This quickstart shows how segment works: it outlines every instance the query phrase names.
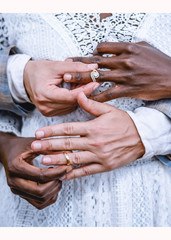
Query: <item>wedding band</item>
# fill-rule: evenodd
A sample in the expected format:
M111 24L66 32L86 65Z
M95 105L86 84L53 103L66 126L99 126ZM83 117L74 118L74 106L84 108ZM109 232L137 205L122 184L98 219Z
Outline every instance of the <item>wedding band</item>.
M99 76L99 72L97 70L93 70L91 73L91 78L93 82L96 82L96 78L100 77Z
M66 160L66 165L68 166L72 165L70 163L70 159L67 153L65 151L64 153Z

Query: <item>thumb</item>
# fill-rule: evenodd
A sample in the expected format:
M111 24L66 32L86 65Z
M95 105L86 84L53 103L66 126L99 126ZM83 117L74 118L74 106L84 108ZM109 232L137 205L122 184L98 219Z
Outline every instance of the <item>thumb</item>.
M93 115L97 117L105 113L110 112L113 108L113 106L108 105L110 104L100 103L95 101L87 98L83 92L79 93L79 94L77 98L78 103L84 110Z
M100 84L96 82L91 82L85 85L83 85L79 87L72 90L72 93L76 100L76 97L77 99L79 93L81 92L85 92L84 93L86 96L91 94L94 90L100 86Z

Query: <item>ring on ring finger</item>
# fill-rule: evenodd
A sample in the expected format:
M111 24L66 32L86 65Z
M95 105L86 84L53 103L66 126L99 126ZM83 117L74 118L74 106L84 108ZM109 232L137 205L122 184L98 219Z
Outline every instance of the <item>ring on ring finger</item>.
M93 70L91 73L91 78L93 82L96 82L96 80L99 76L99 72L97 70Z
M66 152L63 152L64 155L66 159L66 165L69 166L71 165L69 156L68 155Z

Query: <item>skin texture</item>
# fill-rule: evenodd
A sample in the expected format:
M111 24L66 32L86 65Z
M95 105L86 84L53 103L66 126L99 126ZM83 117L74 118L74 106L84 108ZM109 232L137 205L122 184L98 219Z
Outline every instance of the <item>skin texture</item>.
M78 150L80 152L68 153L71 165L84 164L84 166L74 169L61 178L61 180L67 180L88 175L112 170L128 164L142 156L145 152L144 146L133 122L127 113L107 104L97 102L86 98L86 96L81 92L78 97L78 103L83 109L97 117L93 120L85 122L67 123L60 124L43 128L36 131L36 135L37 139L45 138L55 136L70 136L68 137L53 139L46 139L33 142L31 146L34 152L38 150L43 151L61 150L66 151ZM66 160L65 155L60 153L55 155L48 155L43 157L42 162L47 165L53 164L60 165L66 164ZM79 135L81 137L71 137Z
M64 73L69 72L87 72L97 68L98 66L97 64L89 65L81 63L66 62L58 61L36 60L38 61L29 61L25 66L23 79L25 88L28 95L33 104L35 105L42 114L48 117L58 115L63 115L73 111L77 105L77 96L80 91L83 91L86 95L90 95L99 85L96 83L92 83L69 90L64 88L58 87L58 85L62 83Z
M33 152L30 147L32 142L33 142L34 138L25 138L17 137L11 134L4 133L0 132L0 159L5 169L8 184L10 188L13 193L18 195L26 200L38 209L42 209L52 204L57 200L58 194L62 186L62 184L59 178L66 174L70 167L65 166L61 166L57 168L41 169L32 165L32 160L41 153Z
M115 87L91 98L97 101L102 102L121 97L132 97L145 100L156 100L164 98L171 98L171 58L152 46L145 42L133 43L122 42L118 43L103 42L98 44L97 48L94 52L94 56L89 58L83 57L76 57L71 59L74 61L80 61L86 63L97 63L100 68L105 68L109 70L107 71L98 70L100 77L95 80L101 83L107 81L115 82ZM84 84L92 81L89 73L75 73L69 74L69 73L64 75L64 80L67 82L80 83ZM102 56L105 54L110 54L110 57Z

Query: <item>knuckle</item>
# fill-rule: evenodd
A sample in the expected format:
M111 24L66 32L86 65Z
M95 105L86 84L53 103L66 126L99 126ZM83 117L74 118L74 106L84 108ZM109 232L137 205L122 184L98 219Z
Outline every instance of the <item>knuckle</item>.
M82 79L82 75L80 73L76 73L75 72L74 77L76 81L81 81Z
M46 178L46 175L44 169L40 169L40 172L38 177L38 181L41 182L45 182ZM40 185L38 189L42 191L42 187L41 189Z
M45 201L45 191L43 187L42 186L38 186L36 192L37 197L38 197L42 200L40 201Z
M100 65L101 61L101 57L99 56L94 56L91 58L91 62L94 63L99 63Z
M81 164L80 163L81 161L79 153L77 153L75 154L74 155L72 160L72 164L75 165Z
M113 170L114 166L113 167L113 163L109 158L108 161L105 163L105 167L107 171L109 171ZM106 157L106 159L107 159L107 158Z
M133 58L128 58L126 59L125 59L124 63L125 67L131 69L135 66L135 62L134 62Z
M91 175L91 172L89 168L87 167L86 167L82 169L83 173L83 176L86 176Z
M134 52L136 47L135 44L131 43L125 43L126 45L126 50L131 53L132 52Z
M67 150L72 150L72 142L70 138L66 138L65 140L64 138L64 148Z
M97 149L103 149L104 147L104 141L100 140L95 140L97 141L92 141L90 144L91 146Z
M40 91L39 94L35 94L34 97L35 102L37 102L39 104L44 104L46 102L46 98L44 96Z
M47 149L45 150L52 150L53 147L52 144L51 140L46 140L45 146L43 146ZM42 170L41 168L41 172L43 172ZM40 173L42 174L44 173Z
M104 96L106 100L110 100L114 98L114 93L111 91L104 93Z
M66 123L64 123L63 127L63 131L65 135L71 135L73 132L73 128L72 124Z
M80 57L79 61L78 61L74 63L75 65L75 70L78 71L83 71L85 68L85 64L84 64L82 59Z
M78 63L83 61L82 57L75 57L71 59L77 64L77 61Z
M38 107L39 111L45 116L47 117L51 116L51 109L50 109L44 105L40 104Z

